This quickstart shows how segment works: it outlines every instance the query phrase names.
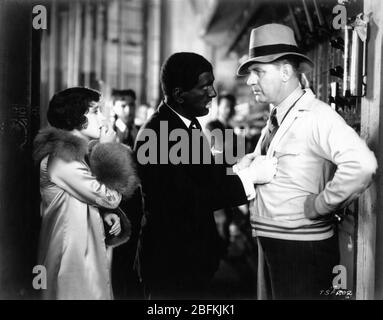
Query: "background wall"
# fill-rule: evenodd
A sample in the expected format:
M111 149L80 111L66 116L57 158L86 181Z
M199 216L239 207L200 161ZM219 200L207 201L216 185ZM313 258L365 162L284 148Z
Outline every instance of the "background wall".
M38 114L40 73L39 54L39 34L32 30L32 7L30 1L14 0L2 0L0 4L0 37L2 45L0 47L0 299L20 299L33 297L36 293L32 287L32 270L36 262L36 251L39 229L39 192L38 175L34 169L32 158L32 140L39 127L39 119Z
M357 291L357 298L362 299L383 299L383 218L381 212L383 205L382 190L382 168L383 132L381 124L383 120L383 113L380 112L383 102L382 96L383 88L382 76L383 72L382 60L383 56L382 45L383 47L383 5L382 1L364 0L364 13L370 15L367 63L367 90L366 97L362 99L361 130L361 136L366 139L368 143L375 152L378 159L378 172L374 182L364 195L360 198L360 208L358 238L357 281L358 286Z

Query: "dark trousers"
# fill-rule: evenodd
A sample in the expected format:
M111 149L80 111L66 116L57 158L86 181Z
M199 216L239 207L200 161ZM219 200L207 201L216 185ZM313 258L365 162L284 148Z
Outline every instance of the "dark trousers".
M283 240L263 237L259 237L259 242L263 250L266 264L265 268L271 283L272 299L328 299L324 292L332 289L332 281L335 276L332 272L334 267L339 264L339 246L337 236L325 240L315 241L301 241Z

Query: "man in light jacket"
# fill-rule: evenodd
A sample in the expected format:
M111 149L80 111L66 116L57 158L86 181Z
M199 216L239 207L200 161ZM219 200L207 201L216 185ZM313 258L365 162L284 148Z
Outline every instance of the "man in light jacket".
M330 106L316 98L310 89L303 89L300 84L300 74L313 66L312 61L300 51L295 41L293 32L289 27L278 24L267 24L252 30L250 39L249 58L238 68L238 75L248 75L247 84L251 87L258 102L269 103L271 107L270 118L256 148L254 153L278 158L277 173L269 184L256 186L256 196L251 207L251 219L252 229L264 254L267 270L270 277L272 295L273 299L321 299L321 291L331 289L334 266L339 264L339 250L337 237L334 226L334 211L343 207L358 197L368 186L377 167L376 159L365 143L357 134Z

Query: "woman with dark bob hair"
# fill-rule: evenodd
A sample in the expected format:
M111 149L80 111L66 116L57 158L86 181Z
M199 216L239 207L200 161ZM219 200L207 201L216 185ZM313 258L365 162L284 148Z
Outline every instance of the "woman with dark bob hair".
M121 229L119 216L111 211L118 206L123 196L129 198L133 193L138 184L134 163L130 149L121 144L115 142L115 132L103 125L104 118L99 111L100 93L91 89L76 86L56 93L50 101L47 116L50 127L40 131L34 142L34 159L40 167L40 183L42 223L40 233L39 256L39 264L46 268L47 280L47 288L43 292L43 299L113 299L110 272L111 249L105 243L104 221L109 227L107 233L110 237L119 236Z

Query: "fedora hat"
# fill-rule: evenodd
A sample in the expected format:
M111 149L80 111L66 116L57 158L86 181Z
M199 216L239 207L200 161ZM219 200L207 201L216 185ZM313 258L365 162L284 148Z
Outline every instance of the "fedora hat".
M274 24L266 24L252 30L251 33L249 47L249 58L239 66L237 73L240 76L245 75L249 73L248 69L251 64L256 63L270 63L286 55L292 55L300 57L299 71L304 72L308 71L312 68L313 63L298 47L294 37L294 31L289 27L284 25L272 23Z

